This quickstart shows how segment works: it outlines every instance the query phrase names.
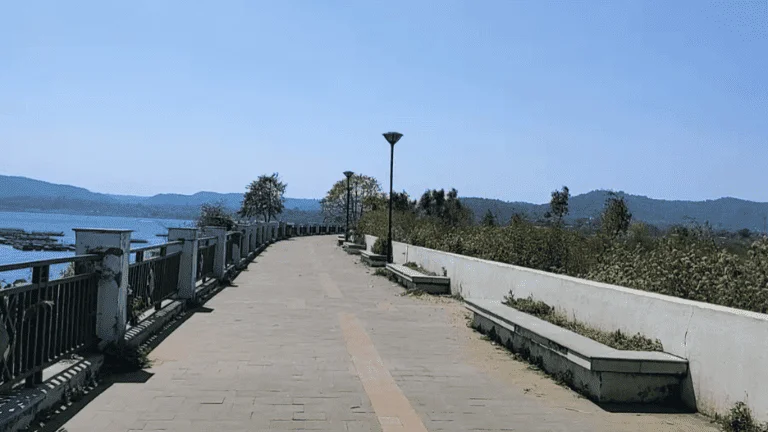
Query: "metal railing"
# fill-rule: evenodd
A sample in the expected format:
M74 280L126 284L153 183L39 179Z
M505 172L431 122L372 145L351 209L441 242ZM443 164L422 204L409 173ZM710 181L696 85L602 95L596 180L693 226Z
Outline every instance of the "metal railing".
M216 237L206 237L198 240L199 242L198 248L196 281L201 281L205 282L214 275L214 264L217 245L216 242Z
M90 347L96 340L96 325L98 286L98 276L90 263L100 258L97 254L78 256L5 265L0 266L0 273L13 270L32 269L32 281L0 290L0 391L6 390L25 378L29 384L42 383L42 371L46 367L77 351ZM49 281L50 265L78 262L78 274Z
M129 265L128 284L128 316L132 325L137 325L138 317L153 307L157 310L160 309L162 301L176 294L178 287L181 251L167 255L167 246L184 244L181 240L150 246L130 250L136 254L135 261ZM144 254L149 251L154 252L153 257L146 259Z

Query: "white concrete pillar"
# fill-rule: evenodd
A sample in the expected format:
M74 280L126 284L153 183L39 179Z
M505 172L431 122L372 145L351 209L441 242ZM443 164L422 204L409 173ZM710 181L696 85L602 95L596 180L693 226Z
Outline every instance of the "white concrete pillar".
M95 272L99 274L97 302L96 333L101 340L102 346L112 342L123 343L127 320L128 275L129 267L131 230L97 229L74 229L76 237L76 255L98 254L102 257L93 263Z
M250 252L250 250L249 225L245 224L242 229L243 233L241 251L241 256L247 259Z
M218 279L223 279L226 269L226 235L227 231L225 227L208 226L203 229L203 236L212 236L216 237L216 243L213 276Z
M250 244L250 250L253 252L257 249L258 245L256 229L256 225L252 224L249 228Z
M262 223L260 229L262 244L266 246L269 242L269 240L267 236L267 230L266 232L267 227L266 223Z
M235 233L233 234L232 251L232 261L235 266L239 265L240 259L240 250L241 234L239 230L235 230Z
M189 300L194 300L195 296L195 289L197 280L198 252L199 242L198 229L194 228L169 228L168 233L168 238L169 242L178 241L183 241L182 245L172 245L168 247L167 252L169 254L181 251L178 285L178 298Z
M246 256L247 252L245 248L245 226L242 224L238 224L235 229L238 233L235 244L237 252L235 259L235 263L239 264L240 260Z

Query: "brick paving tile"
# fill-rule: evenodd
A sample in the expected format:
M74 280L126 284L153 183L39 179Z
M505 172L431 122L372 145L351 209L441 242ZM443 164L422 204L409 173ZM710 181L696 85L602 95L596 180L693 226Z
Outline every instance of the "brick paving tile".
M401 296L402 290L384 278L376 276L335 245L335 236L295 238L271 245L229 286L205 304L210 312L193 314L151 353L154 363L145 382L113 383L62 425L69 432L153 430L226 432L233 431L310 430L354 432L386 432L391 430L466 431L716 431L705 418L697 415L609 413L511 358L466 327L464 310L454 299ZM379 388L401 398L394 404L377 394Z

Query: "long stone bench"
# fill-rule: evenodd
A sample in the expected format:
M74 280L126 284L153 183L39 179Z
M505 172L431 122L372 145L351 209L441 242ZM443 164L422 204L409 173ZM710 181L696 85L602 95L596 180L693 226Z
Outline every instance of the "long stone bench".
M450 294L450 278L442 276L436 276L426 275L418 271L403 265L395 264L387 264L386 268L393 277L402 285L409 289L420 290L432 294Z
M385 267L387 263L387 256L385 255L376 254L364 250L361 253L361 261L367 265L371 267Z
M338 234L337 239L338 246L342 246L344 244L345 240L345 236L343 235L339 235Z
M364 251L366 246L357 244L350 242L344 242L342 248L349 254L356 255L360 255L362 251Z
M620 351L507 306L497 301L473 299L465 299L465 305L473 314L472 326L485 334L489 334L509 349L522 355L565 382L573 388L598 403L639 403L677 405L681 404L681 386L688 373L688 360L667 353L639 351Z

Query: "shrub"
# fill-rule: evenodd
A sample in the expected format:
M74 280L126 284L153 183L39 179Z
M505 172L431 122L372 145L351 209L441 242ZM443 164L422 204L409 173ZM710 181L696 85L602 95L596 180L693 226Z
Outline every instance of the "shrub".
M720 422L726 432L768 432L768 423L759 424L753 417L752 413L748 406L743 402L737 402L731 409L728 414L721 419Z
M645 224L632 224L625 235L611 237L603 234L589 234L568 229L558 224L551 226L540 226L519 218L511 226L500 227L478 226L448 226L434 219L419 217L411 212L394 212L393 217L393 239L418 246L608 283L699 301L764 313L768 313L768 239L763 237L756 240L742 252L736 253L733 246L717 244L709 227L677 227L663 237ZM387 230L387 211L372 211L364 215L358 225L360 232L386 239Z
M373 246L372 247L372 251L374 254L385 255L387 254L387 244L386 240L382 237L378 237Z
M536 300L531 297L521 299L515 298L511 290L509 295L505 297L504 304L523 312L544 320L618 350L645 351L663 351L663 347L660 341L650 339L640 334L628 335L618 330L611 332L601 330L590 326L582 322L569 319L566 315L559 312L544 302Z

